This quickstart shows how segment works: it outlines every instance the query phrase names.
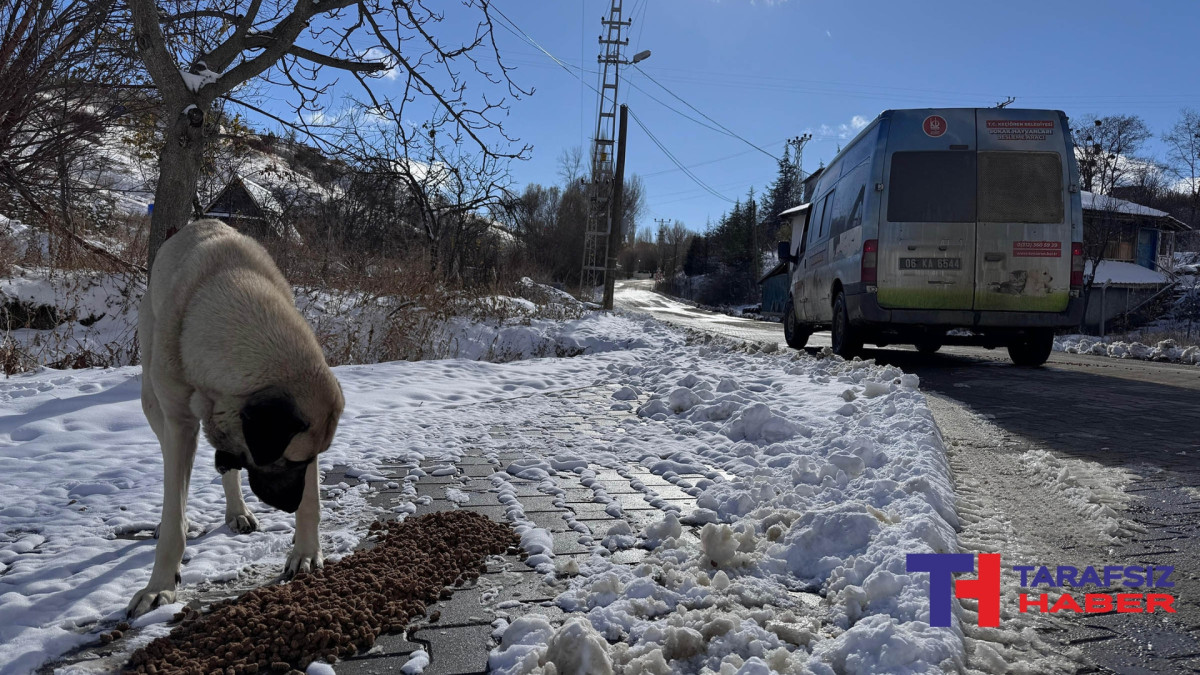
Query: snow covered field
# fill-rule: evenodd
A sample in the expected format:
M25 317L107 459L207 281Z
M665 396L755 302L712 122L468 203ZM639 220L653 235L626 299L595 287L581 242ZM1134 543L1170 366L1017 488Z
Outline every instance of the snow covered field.
M581 356L492 363L456 359L338 367L348 404L334 446L320 459L323 469L338 463L369 482L384 463L437 461L449 470L467 453L526 455L489 480L522 534L531 565L549 577L575 571L548 548L549 534L525 518L512 488L518 478L533 479L549 495L560 491L553 478L570 474L591 485L597 472L645 467L697 498L697 509L679 514L661 499L662 516L642 527L580 536L594 553L563 586L556 604L582 618L557 627L532 614L496 628L502 642L490 659L500 673L563 671L569 658L592 658L618 672L869 672L961 669L965 661L962 629L928 627L927 580L905 574L905 553L955 551L956 514L944 449L915 377L867 363L742 347L628 316L595 316L573 321L538 321L527 329ZM0 494L21 496L0 506L0 673L23 673L79 645L92 643L122 617L126 601L148 579L154 542L129 536L155 526L161 494L160 452L138 405L138 367L71 371L42 370L0 382ZM189 516L196 537L189 540L180 599L188 600L198 582L234 579L253 563L281 567L291 540L292 517L256 505L262 531L234 537L223 524L223 496L210 448L202 441L193 476ZM322 537L328 556L351 551L376 513L366 500L375 488L369 483L331 488L324 505ZM564 391L594 393L591 415L628 409L616 433L607 437L492 438L489 428L546 429L564 414ZM616 565L610 553L633 545L653 549L642 565ZM160 622L126 641L129 650L167 629ZM153 613L143 624L169 620L172 608ZM488 336L493 348L522 338ZM621 514L620 500L609 498L607 512Z

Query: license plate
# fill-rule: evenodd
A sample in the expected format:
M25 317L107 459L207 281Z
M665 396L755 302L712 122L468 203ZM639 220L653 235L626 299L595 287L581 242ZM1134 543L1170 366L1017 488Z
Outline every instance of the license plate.
M902 270L962 270L962 264L961 258L915 257L917 258L899 258L899 268Z

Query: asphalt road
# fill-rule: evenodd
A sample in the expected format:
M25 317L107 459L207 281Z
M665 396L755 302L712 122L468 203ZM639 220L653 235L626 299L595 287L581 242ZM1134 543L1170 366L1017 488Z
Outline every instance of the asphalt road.
M918 374L947 443L954 479L984 511L995 511L995 521L1011 523L1007 540L999 542L1000 552L1017 551L1040 558L1026 564L1174 565L1177 615L1081 615L1040 628L1048 639L1077 654L1080 672L1154 673L1159 672L1200 672L1200 373L1199 367L1055 352L1041 369L1011 366L1006 350L951 346L929 357L909 347L865 350L864 357ZM1046 450L1065 460L1081 460L1080 466L1119 468L1136 476L1125 491L1133 496L1120 515L1145 530L1112 542L1082 536L1086 523L1073 522L1080 514L1056 515L1058 495L1029 484L1021 465L1030 450ZM741 339L776 342L785 348L781 324L716 314L652 293L649 281L619 281L616 299L619 308L648 313L669 323ZM960 534L960 543L969 551L977 543L969 525ZM808 344L811 352L829 344L829 334L817 333Z

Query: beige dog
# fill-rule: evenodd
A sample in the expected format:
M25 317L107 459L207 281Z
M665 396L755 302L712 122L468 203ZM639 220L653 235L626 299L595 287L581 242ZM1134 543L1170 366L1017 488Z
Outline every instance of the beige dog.
M241 496L240 469L247 468L251 490L266 504L297 515L294 547L286 562L285 575L322 567L318 529L320 516L317 456L330 446L344 403L342 393L308 324L295 307L291 287L262 247L217 220L202 220L190 224L166 241L156 256L148 289L141 303L138 333L143 364L142 405L146 416L161 445L164 463L164 501L153 570L148 585L132 598L127 613L135 617L156 606L174 602L187 526L186 509L191 471L201 427L214 449L226 497L225 522L237 533L253 532L259 526Z

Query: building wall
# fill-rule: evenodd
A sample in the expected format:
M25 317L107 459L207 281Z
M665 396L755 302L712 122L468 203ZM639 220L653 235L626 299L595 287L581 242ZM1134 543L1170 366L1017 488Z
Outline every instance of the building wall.
M788 286L789 274L776 274L762 282L762 294L761 315L769 317L782 317L789 290Z
M1111 332L1112 328L1111 324L1112 320L1137 306L1158 292L1159 288L1154 286L1144 287L1118 287L1110 286L1106 293L1101 286L1095 286L1090 289L1087 306L1083 322L1083 329L1090 333L1099 334L1102 315L1108 323L1107 332Z

